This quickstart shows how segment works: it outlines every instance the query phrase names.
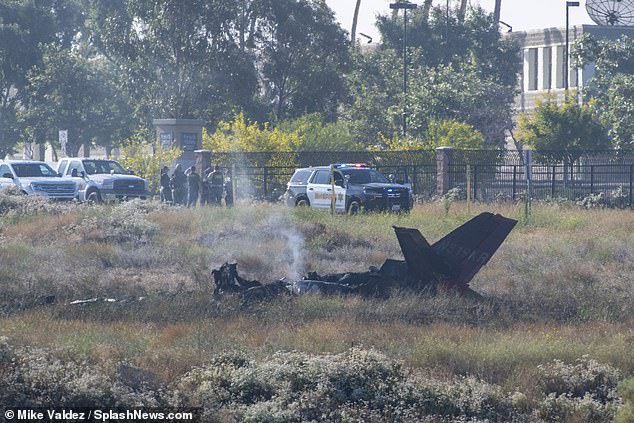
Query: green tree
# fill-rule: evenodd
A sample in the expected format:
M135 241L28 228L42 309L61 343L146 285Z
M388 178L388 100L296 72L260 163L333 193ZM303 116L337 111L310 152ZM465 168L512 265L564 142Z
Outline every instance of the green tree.
M26 107L20 98L24 88L28 85L27 74L33 67L41 64L43 52L46 46L53 45L63 48L69 48L80 32L83 24L82 14L77 3L73 0L50 0L28 1L0 0L0 158L12 152L15 145L19 140L21 131L18 124L17 111Z
M471 125L484 136L488 146L502 146L505 139L505 131L512 128L511 108L516 90L516 76L520 66L519 50L515 44L501 37L497 21L480 8L469 8L463 22L458 16L460 9L452 9L447 29L445 10L438 7L432 9L428 19L424 10L412 14L411 34L408 38L409 67L408 96L403 98L402 87L402 18L379 17L378 24L385 44L372 54L355 56L355 69L349 79L352 99L345 115L354 126L357 139L372 144L378 133L388 136L400 132L403 113L408 117L408 135L415 138L424 136L432 120L454 120Z
M407 97L403 101L401 72L396 65L391 52L377 52L372 57L360 58L360 70L351 77L352 92L356 93L346 113L347 117L353 125L356 139L371 145L379 133L385 135L400 133L403 113L403 103L408 117L408 135L415 138L421 138L426 135L430 122L437 120L453 120L469 124L484 136L487 147L498 147L504 144L505 131L513 126L510 105L513 99L514 89L487 79L473 66L465 66L459 72L450 66L440 65L434 68L415 68L411 70Z
M295 148L296 151L355 151L363 149L363 145L358 143L354 140L350 124L342 120L335 122L328 122L318 113L304 115L294 120L281 122L277 126L282 132L289 133L297 133L299 141Z
M271 128L268 123L261 125L256 122L250 122L245 118L244 114L240 113L234 117L233 121L229 122L220 122L216 130L212 134L204 130L202 144L204 149L208 149L214 152L254 152L293 151L300 141L297 131L287 133L275 128Z
M262 70L262 80L265 90L265 100L274 105L273 110L274 116L279 120L298 117L306 113L320 112L333 121L337 115L337 108L346 95L345 73L349 70L350 62L349 43L346 34L336 21L333 13L323 0L278 0L267 2L266 13L269 19L263 26L260 43L261 55L258 59Z
M82 57L78 49L73 50L56 47L49 47L43 57L43 64L32 69L27 76L28 85L24 89L22 100L25 107L19 114L26 138L34 142L42 142L42 138L49 140L55 146L58 129L68 129L68 142L66 146L66 155L75 156L82 145L90 145L94 143L109 146L130 135L132 131L133 122L130 118L131 109L114 84L114 76L105 70L98 60Z
M571 163L577 160L583 151L607 149L611 147L610 141L603 126L599 123L594 110L590 105L577 105L574 99L569 99L564 105L557 105L551 98L544 101L536 101L536 106L534 112L519 116L516 137L544 156L559 160L563 159Z
M169 148L164 147L159 141L148 142L144 135L140 134L135 134L123 143L119 160L124 167L132 169L136 175L140 176L149 181L151 191L158 192L160 187L160 171L163 166L171 166L178 158L182 156L182 150L173 146Z
M585 101L590 101L599 113L602 122L608 129L610 137L617 148L626 149L634 148L634 39L624 36L616 40L597 40L586 34L573 45L573 50L578 66L586 66L593 64L595 73L584 93Z
M125 76L123 87L136 104L136 113L148 127L156 116L179 118L201 118L209 122L211 130L218 121L230 119L240 110L256 120L293 118L308 112L320 112L334 119L341 100L345 94L344 74L349 63L348 41L345 33L336 22L332 11L321 0L243 0L230 2L223 0L115 0L107 2L88 0L91 6L89 24L94 44L120 68Z
M396 136L389 138L381 135L379 144L372 148L376 150L383 150L383 149L404 151L409 150L431 150L440 147L453 147L457 149L481 149L485 148L485 141L483 135L471 125L451 119L446 120L431 120L423 137L419 138L408 137L404 138Z
M410 59L411 68L426 67L434 68L440 65L450 65L458 71L465 66L475 66L482 78L487 78L508 87L513 91L516 83L516 76L520 69L520 60L519 49L515 42L501 36L498 19L480 7L469 7L463 21L460 17L460 9L450 9L448 21L444 4L431 8L429 18L425 19L422 8L409 15L407 44L410 52L418 51ZM379 16L377 22L383 41L382 49L395 50L398 57L402 57L403 17L401 13L396 20L388 16Z
M451 120L434 120L430 122L425 138L427 142L433 148L448 146L460 149L481 149L485 147L485 141L484 136L471 125L469 124L450 119Z
M158 117L185 118L209 118L216 121L231 115L233 110L252 103L257 89L257 78L253 57L239 45L237 23L240 19L240 2L229 2L221 0L193 0L189 1L171 0L116 0L105 2L98 0L90 0L90 14L89 25L95 45L120 68L125 77L121 86L135 102L136 114L145 126L151 127L151 119Z

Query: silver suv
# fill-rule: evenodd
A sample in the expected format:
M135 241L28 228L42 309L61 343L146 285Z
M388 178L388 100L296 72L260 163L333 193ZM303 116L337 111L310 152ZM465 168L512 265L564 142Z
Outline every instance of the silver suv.
M0 189L6 189L12 186L17 186L25 195L35 195L50 199L68 200L72 200L76 198L78 194L78 185L71 179L62 177L45 162L24 160L10 160L0 162Z

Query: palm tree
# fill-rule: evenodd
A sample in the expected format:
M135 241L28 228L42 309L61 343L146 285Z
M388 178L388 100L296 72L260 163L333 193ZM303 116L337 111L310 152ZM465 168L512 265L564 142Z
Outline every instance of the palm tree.
M501 8L501 4L502 0L495 0L495 3L494 16L497 22L498 21L500 20Z
M468 0L461 0L459 12L458 17L459 22L462 23L463 23L466 15L466 11Z
M351 42L353 45L355 44L356 30L357 27L359 10L360 10L361 0L357 0L354 14L351 32Z
M425 0L423 5L422 14L422 18L424 22L428 22L430 12L433 0Z

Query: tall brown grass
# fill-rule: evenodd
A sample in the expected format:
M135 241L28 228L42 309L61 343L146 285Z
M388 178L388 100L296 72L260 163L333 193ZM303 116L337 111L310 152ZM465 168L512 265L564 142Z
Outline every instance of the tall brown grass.
M125 218L132 205L122 211L116 206L78 208L66 214L13 217L0 223L0 336L7 336L14 345L78 350L97 361L125 360L160 376L167 383L176 381L194 366L205 364L224 351L245 351L261 361L278 351L302 351L308 353L343 353L355 346L374 348L412 368L447 381L457 376L474 376L507 389L529 392L539 366L557 359L572 362L586 355L621 371L624 378L634 374L634 318L634 215L629 211L590 211L552 205L536 206L527 225L518 225L488 265L476 276L471 286L486 298L479 302L448 294L432 297L410 292L394 292L389 299L309 296L284 298L244 308L236 297L217 303L210 297L213 287L210 271L226 261L236 261L243 277L267 282L290 276L291 271L323 273L366 270L370 266L380 266L385 259L402 257L391 225L417 227L432 243L476 214L489 209L518 219L523 211L518 205L472 206L470 214L464 204L455 203L447 216L441 204L419 205L408 215L332 216L310 210L291 210L267 204L234 208L166 209L149 205L130 213L130 223L106 227L106 223ZM69 305L70 300L98 298L96 303ZM301 263L293 262L293 248L299 248ZM55 295L54 305L46 305L41 298ZM85 236L95 227L101 231L99 236ZM296 237L303 242L291 246Z

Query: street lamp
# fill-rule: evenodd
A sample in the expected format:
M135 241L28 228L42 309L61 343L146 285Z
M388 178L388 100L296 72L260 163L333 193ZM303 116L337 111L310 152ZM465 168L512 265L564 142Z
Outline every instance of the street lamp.
M580 1L566 1L566 35L565 40L564 75L564 88L567 94L569 87L569 7L580 7Z
M407 44L407 11L412 10L417 8L417 5L406 1L402 1L390 4L390 9L404 10L403 50L403 84L404 102L406 101L407 85L407 56L406 52ZM406 135L407 127L407 118L404 106L403 113L403 137L407 136Z

